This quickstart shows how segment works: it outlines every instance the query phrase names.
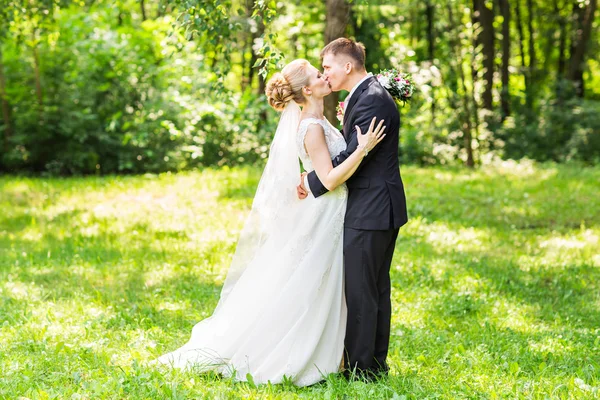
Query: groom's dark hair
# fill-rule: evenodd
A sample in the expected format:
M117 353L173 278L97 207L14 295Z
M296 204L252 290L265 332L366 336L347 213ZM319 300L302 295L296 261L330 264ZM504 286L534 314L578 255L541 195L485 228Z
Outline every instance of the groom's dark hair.
M365 70L365 48L363 44L346 38L338 38L324 47L320 54L321 60L327 54L331 53L335 56L341 54L348 56L353 60L354 67L358 70Z

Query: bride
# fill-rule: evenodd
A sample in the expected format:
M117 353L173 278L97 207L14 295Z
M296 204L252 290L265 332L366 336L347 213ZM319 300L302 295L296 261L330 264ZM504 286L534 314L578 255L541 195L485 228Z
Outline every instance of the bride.
M182 347L157 359L159 363L180 368L192 368L200 372L212 370L242 381L252 378L255 383L279 383L288 378L299 386L311 385L323 379L328 373L337 373L342 359L346 322L346 307L343 288L343 257L342 238L347 192L344 182L355 172L365 154L384 138L382 120L376 128L374 118L368 132L363 135L358 127L358 150L334 169L330 160L346 148L345 138L323 116L323 97L331 93L330 87L319 71L306 60L299 59L288 64L267 83L266 94L270 105L282 113L271 147L268 161L258 186L250 214L243 229L217 306L212 316L194 325L189 341ZM298 157L307 172L314 171L330 192L318 198L311 196L304 200L298 200L296 189L300 168Z

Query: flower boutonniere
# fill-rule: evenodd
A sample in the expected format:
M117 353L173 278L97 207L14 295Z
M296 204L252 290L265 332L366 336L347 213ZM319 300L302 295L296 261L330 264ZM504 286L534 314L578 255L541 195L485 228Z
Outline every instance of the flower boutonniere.
M341 122L339 123L343 123L343 120L345 108L345 103L343 102L339 102L337 108L336 107L337 115L337 119Z

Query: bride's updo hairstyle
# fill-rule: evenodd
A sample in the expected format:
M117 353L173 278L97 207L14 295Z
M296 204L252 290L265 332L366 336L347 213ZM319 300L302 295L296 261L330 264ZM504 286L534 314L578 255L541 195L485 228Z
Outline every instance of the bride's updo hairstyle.
M267 82L265 92L270 105L277 111L282 111L288 103L292 100L299 104L303 104L305 100L301 89L309 84L309 76L306 69L310 65L308 61L303 59L298 59L291 62L284 67L281 72L274 74L271 79Z

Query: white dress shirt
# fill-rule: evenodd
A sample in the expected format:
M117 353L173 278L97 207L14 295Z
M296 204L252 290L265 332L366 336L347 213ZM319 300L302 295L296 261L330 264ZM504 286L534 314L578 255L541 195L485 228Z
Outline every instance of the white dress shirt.
M372 73L368 73L365 77L358 82L352 89L344 101L344 106L347 107L349 103L349 101L351 97L359 86L367 79L373 75Z

